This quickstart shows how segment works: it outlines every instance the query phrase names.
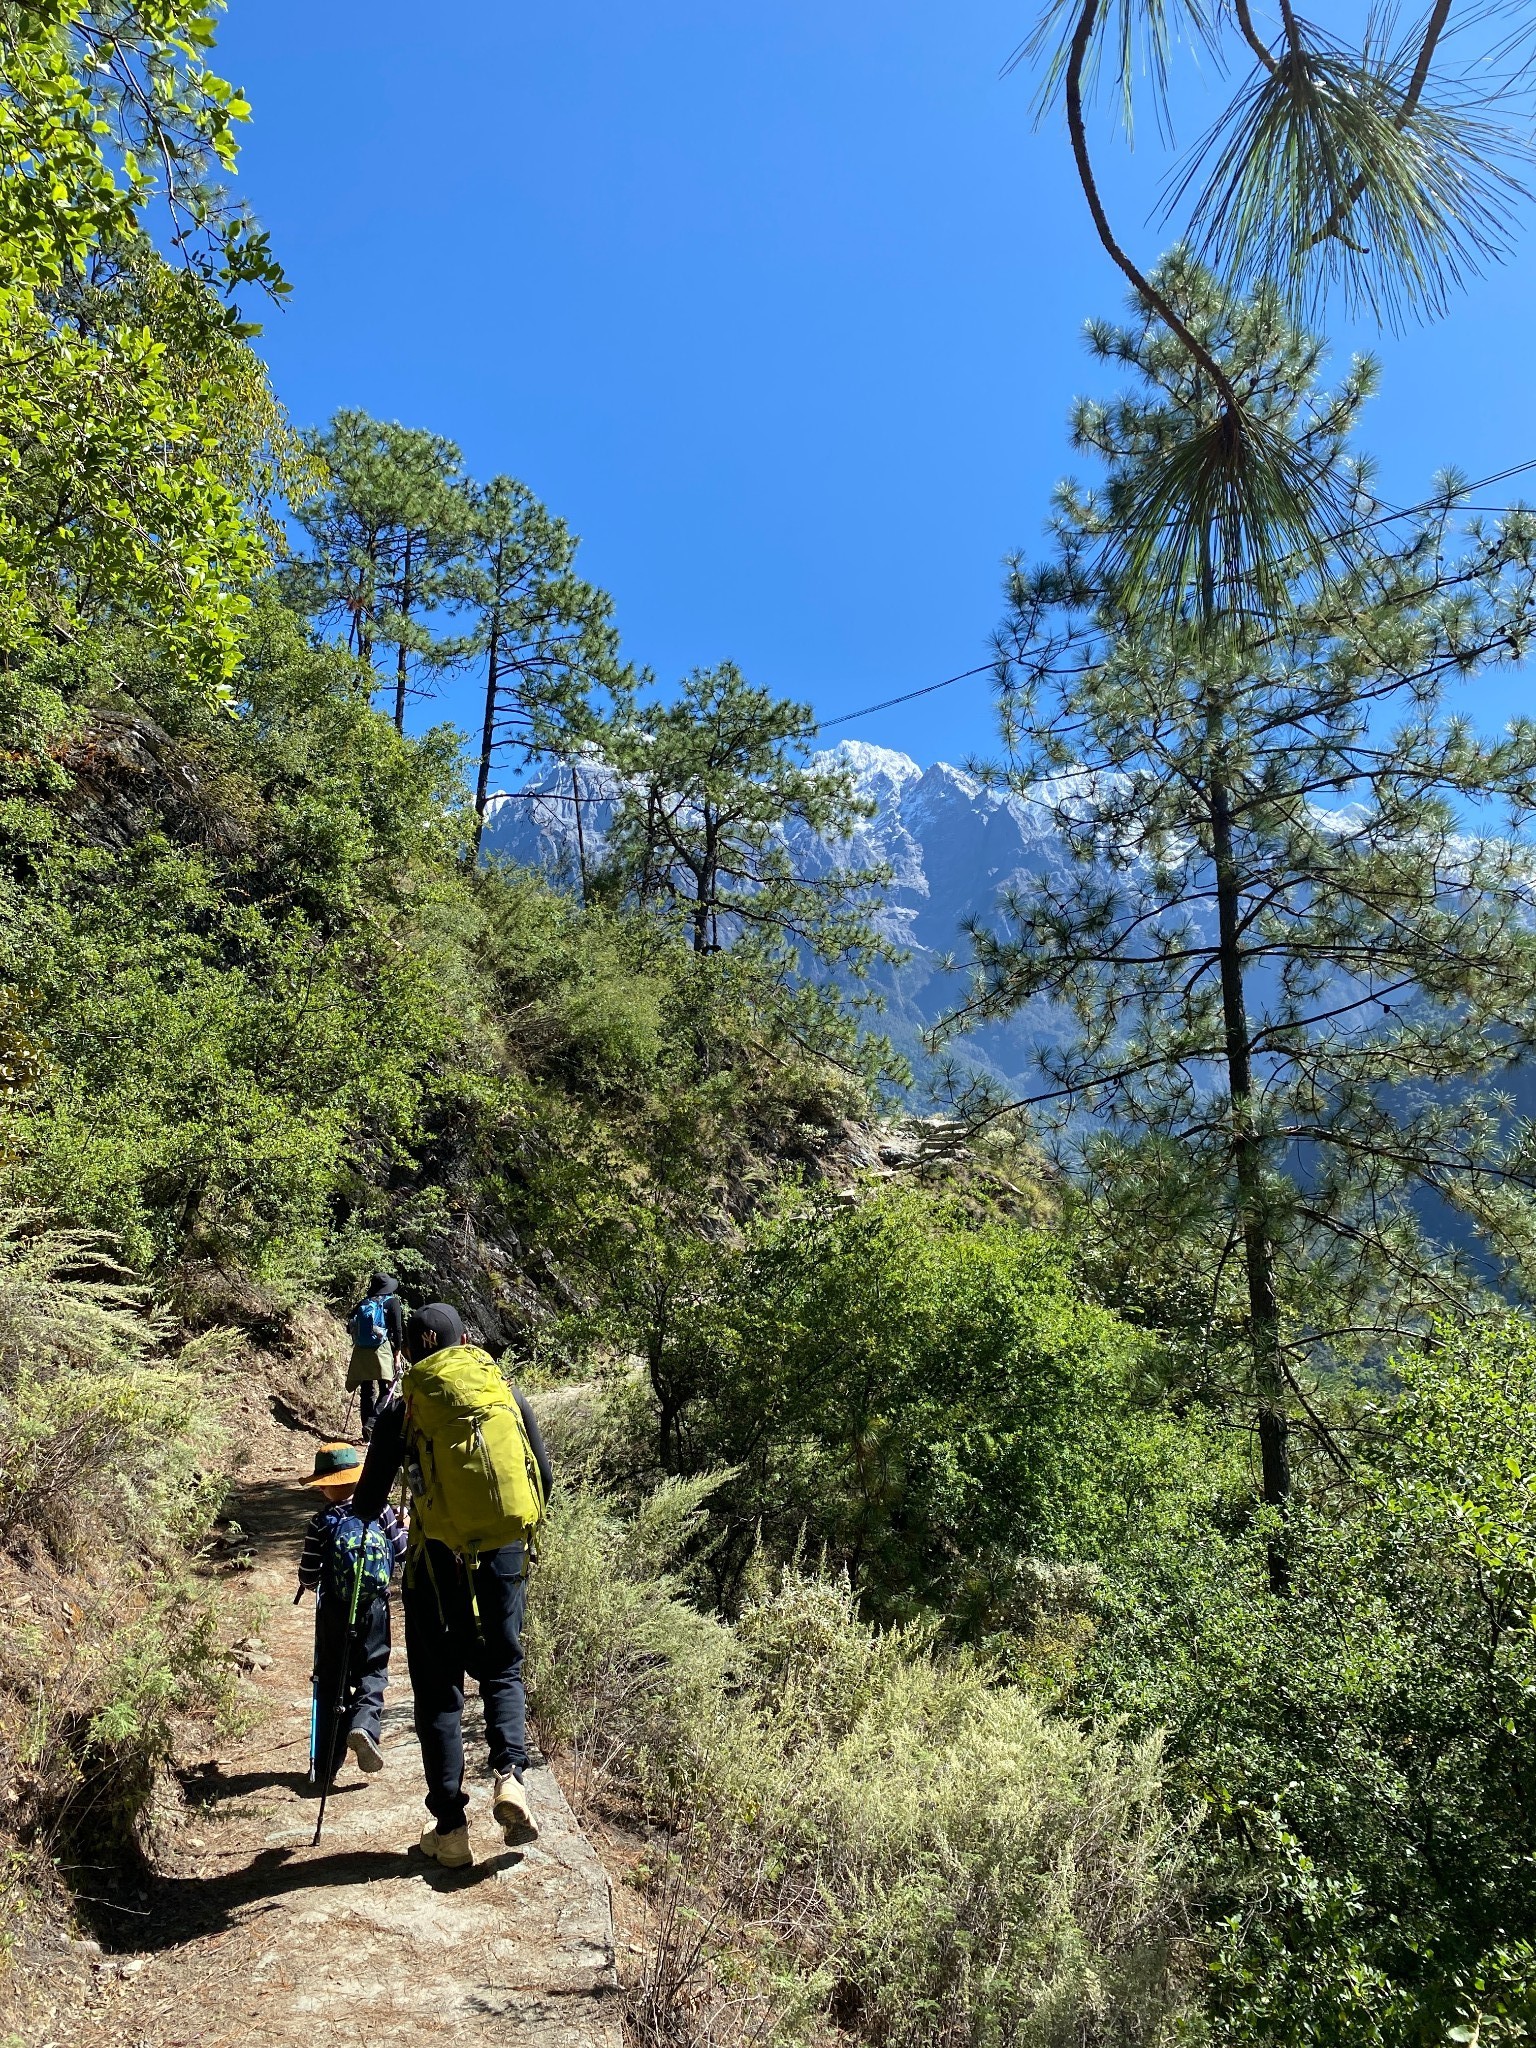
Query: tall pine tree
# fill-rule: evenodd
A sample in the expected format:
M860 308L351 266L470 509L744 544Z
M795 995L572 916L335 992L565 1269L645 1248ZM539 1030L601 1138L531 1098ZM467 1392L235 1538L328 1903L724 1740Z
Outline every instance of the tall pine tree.
M871 965L904 957L882 930L879 916L887 869L850 866L836 854L873 807L858 797L848 773L807 758L817 728L809 707L771 696L727 662L689 674L672 700L636 710L619 722L605 748L620 777L619 806L609 837L610 878L641 904L677 914L699 959L722 957L767 1026L804 1048L875 1079L895 1075L899 1066L884 1039L861 1039L856 1014L874 1003L864 984Z
M1426 1191L1496 1251L1520 1258L1531 1251L1536 1155L1496 1095L1503 1071L1536 1043L1536 855L1522 831L1536 803L1536 728L1525 720L1487 739L1449 704L1454 685L1525 653L1536 616L1536 520L1522 512L1457 539L1448 496L1419 518L1386 522L1344 451L1371 377L1362 365L1336 395L1318 389L1319 347L1291 324L1275 292L1232 306L1210 278L1182 259L1163 266L1158 285L1259 416L1354 497L1354 519L1323 579L1305 551L1292 557L1284 619L1264 635L1209 632L1209 557L1193 551L1174 602L1150 612L1135 581L1104 576L1118 522L1170 445L1204 430L1225 400L1158 319L1093 330L1097 353L1137 372L1137 387L1112 405L1080 404L1075 439L1105 464L1099 490L1062 490L1051 563L1014 569L1001 651L1008 787L1047 810L1072 858L1065 871L1009 893L998 928L975 931L978 985L963 1024L1045 1002L1064 1020L1061 1041L1041 1049L1032 1109L1061 1118L1062 1139L1110 1209L1107 1234L1180 1245L1190 1326L1209 1354L1239 1357L1256 1419L1263 1501L1280 1511L1292 1490L1291 1422L1313 1415L1315 1370L1476 1297L1477 1274L1428 1240L1419 1220Z
M310 540L311 552L290 565L285 578L291 599L307 616L344 627L352 652L378 673L380 687L392 691L395 728L403 732L408 699L461 650L444 620L463 576L470 536L469 506L462 485L460 452L450 441L429 432L375 420L358 409L339 410L327 429L304 438L323 475L322 487L294 508Z
M611 621L611 599L573 573L578 540L524 485L503 474L468 495L471 550L455 592L474 617L464 653L484 662L484 703L475 799L475 851L484 830L493 760L509 753L523 765L552 756L569 757L595 730L591 692L600 685L621 699L628 685ZM572 796L580 829L580 789L572 766Z

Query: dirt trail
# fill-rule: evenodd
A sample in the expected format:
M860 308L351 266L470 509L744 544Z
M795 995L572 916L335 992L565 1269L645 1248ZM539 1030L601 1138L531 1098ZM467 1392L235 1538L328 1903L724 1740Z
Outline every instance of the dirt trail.
M228 1510L252 1539L254 1570L244 1581L266 1610L249 1691L253 1725L229 1752L203 1763L173 1864L153 1882L133 1950L95 1963L89 2009L72 2013L59 2048L309 2048L378 2048L421 2040L531 2048L616 2048L620 2036L611 1897L606 1875L547 1766L527 1773L540 1839L525 1850L506 1849L490 1816L490 1785L475 1699L466 1718L474 1868L444 1873L414 1847L426 1818L398 1608L384 1722L385 1772L365 1780L349 1757L327 1807L322 1844L310 1849L317 1803L306 1787L313 1604L291 1605L301 1530L315 1502L293 1482L312 1457L313 1438L273 1424L258 1431Z

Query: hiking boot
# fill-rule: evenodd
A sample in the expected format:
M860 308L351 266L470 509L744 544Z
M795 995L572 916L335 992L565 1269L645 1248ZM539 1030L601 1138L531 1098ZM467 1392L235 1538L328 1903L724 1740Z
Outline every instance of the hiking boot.
M369 1775L379 1773L384 1767L384 1759L380 1748L375 1738L362 1729L352 1730L347 1739L347 1746L356 1760L361 1771Z
M526 1790L514 1773L510 1772L496 1777L493 1798L493 1817L501 1825L506 1843L512 1846L523 1846L537 1839L539 1830L533 1816Z
M466 1824L443 1833L431 1825L423 1829L419 1845L423 1854L444 1868L462 1868L470 1866L474 1862Z

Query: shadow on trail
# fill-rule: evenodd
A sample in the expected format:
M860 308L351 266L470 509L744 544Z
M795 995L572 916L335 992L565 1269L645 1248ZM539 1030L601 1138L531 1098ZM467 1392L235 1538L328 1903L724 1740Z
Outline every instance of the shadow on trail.
M359 1886L411 1877L442 1894L468 1890L523 1862L522 1850L507 1850L463 1870L444 1870L414 1848L398 1851L366 1849L334 1850L281 1846L261 1850L245 1868L213 1877L163 1876L151 1882L148 1909L119 1907L98 1900L93 1931L106 1949L149 1955L226 1932L235 1925L279 1909L282 1900L292 1893L326 1887Z
M319 1504L317 1497L297 1485L297 1476L243 1480L237 1475L228 1490L218 1522L222 1525L237 1524L246 1537L261 1542L301 1537L304 1525Z
M302 1798L318 1801L319 1791L311 1782L306 1766L293 1770L271 1769L222 1774L200 1773L183 1782L189 1808L210 1820L216 1817L219 1808L262 1792L286 1790ZM333 1803L366 1788L362 1780L333 1788L330 1796Z

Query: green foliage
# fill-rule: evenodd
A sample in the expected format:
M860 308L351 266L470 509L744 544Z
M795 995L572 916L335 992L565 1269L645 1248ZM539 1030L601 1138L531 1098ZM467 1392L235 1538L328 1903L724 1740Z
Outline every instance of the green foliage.
M727 1588L761 1541L781 1557L801 1546L848 1571L873 1613L886 1617L939 1612L963 1636L1011 1626L1025 1633L1093 1561L1113 1550L1129 1499L1171 1480L1181 1453L1143 1396L1143 1344L1125 1324L1085 1300L1059 1244L1010 1224L974 1225L955 1202L916 1192L887 1192L856 1203L798 1197L760 1212L735 1244L710 1248L707 1268L649 1361L658 1406L662 1459L673 1469L737 1468L717 1499L723 1542L715 1563Z
M239 95L207 67L212 11L180 0L102 9L52 0L47 5L7 6L0 16L0 553L0 650L8 664L130 618L197 687L217 692L233 669L245 587L261 556L245 503L260 496L258 454L279 430L264 378L216 294L246 282L284 289L263 237L221 199L208 174L234 165L234 125L249 112ZM156 204L180 263L179 274L152 256L141 228Z
M175 1332L97 1238L57 1228L32 1212L0 1211L0 1553L7 1586L6 1617L0 1628L0 1752L11 1793L9 1820L25 1832L73 1841L79 1854L117 1853L130 1843L181 1714L215 1709L224 1698L225 1673L215 1660L212 1608L188 1575L187 1548L205 1533L219 1502L225 1445L207 1384L208 1344L166 1355Z
M201 281L227 290L252 282L277 296L287 289L265 240L243 209L229 203L215 181L235 168L237 125L250 117L249 104L208 65L218 9L199 0L130 0L130 4L90 5L87 0L29 0L6 6L0 23L4 86L0 94L0 274L22 288L58 281L101 247L131 237L148 210L157 209L170 241Z
M851 869L835 858L811 870L797 868L785 835L798 827L834 845L848 839L864 812L847 773L809 765L804 756L816 730L809 707L770 697L728 662L685 678L676 698L622 715L603 743L622 780L603 891L674 913L698 956L729 952L732 976L784 1045L841 1063L869 1083L901 1082L906 1072L884 1041L859 1035L856 1019L872 1003L862 986L870 964L903 958L879 927L883 868Z
M44 1068L31 1099L24 1182L41 1198L122 1236L140 1260L182 1251L270 1271L315 1272L336 1198L346 1192L363 1207L418 1112L429 1064L458 1034L458 993L448 968L457 873L453 747L442 737L409 748L372 714L348 663L306 647L293 620L269 604L246 650L239 719L185 717L174 734L143 722L101 722L81 779L13 851L7 972L32 1003ZM108 808L126 794L147 813L128 843L92 833L81 799L91 782Z
M197 1374L152 1358L166 1327L149 1312L143 1295L113 1263L111 1246L82 1232L54 1229L33 1212L0 1211L0 1546L42 1542L61 1558L70 1556L104 1516L151 1549L198 1520L208 1504L201 1480L189 1484L189 1467L214 1447Z
M484 661L484 709L476 789L476 819L483 828L493 761L520 755L523 763L551 755L569 759L600 730L591 703L591 691L601 684L621 703L627 696L631 681L620 665L609 597L574 574L577 539L526 487L504 474L470 493L469 525L472 546L460 573L457 595L473 621L464 654ZM580 876L583 899L587 894L587 875Z
M718 1738L732 1661L730 1638L716 1622L687 1603L679 1561L703 1523L701 1505L716 1482L716 1474L698 1480L670 1482L645 1499L633 1521L625 1521L597 1491L563 1489L542 1537L538 1598L530 1603L527 1639L533 1701L543 1739L569 1756L581 1795L628 1799L666 1808L708 1768Z
M244 412L250 422L226 452L263 445L274 418L269 395L241 345L212 323L184 285L165 285L154 325L138 324L144 297L115 284L93 293L87 305L46 310L33 300L0 305L0 506L0 645L10 658L78 640L128 618L199 686L217 693L236 662L238 625L246 610L244 586L260 564L260 544L242 503L246 478L214 450L231 412ZM174 351L205 340L203 388L190 388Z
M408 696L424 694L431 675L458 652L434 618L453 595L469 538L471 514L463 493L460 450L440 435L374 420L359 409L343 409L326 428L303 436L316 484L295 503L295 516L310 540L311 552L285 565L285 593L298 611L324 624L344 627L347 647L373 672L378 655L393 649L393 668L378 675L377 686L393 690L395 728L403 734Z
M1262 1528L1223 1529L1218 1499L1203 1509L1191 1499L1185 1525L1112 1566L1098 1638L1083 1670L1082 1704L1130 1716L1133 1726L1166 1728L1172 1784L1203 1808L1204 1890L1216 1941L1211 1986L1226 2041L1424 2044L1445 2039L1481 1994L1490 2013L1523 1995L1512 1956L1536 1912L1536 1814L1528 1773L1536 1695L1536 1340L1525 1321L1511 1318L1395 1361L1399 1391L1358 1450L1350 1486L1294 1517L1294 1575L1289 1598L1269 1595Z
M429 694L434 676L448 666L484 662L484 714L475 791L476 849L486 810L492 761L506 755L572 754L596 729L589 699L600 682L622 697L628 685L619 663L609 598L574 574L577 539L523 484L501 474L482 487L462 474L460 450L445 438L343 408L324 431L303 436L315 474L312 486L298 495L294 513L309 539L309 552L285 565L283 583L288 602L322 628L342 628L348 648L374 671L383 652L393 649L393 668L377 672L379 686L392 690L395 728L403 733L408 698Z
M1427 1241L1415 1204L1433 1197L1498 1257L1523 1260L1532 1219L1530 1148L1498 1094L1507 1067L1536 1034L1529 793L1536 737L1524 723L1479 740L1450 690L1521 653L1536 619L1536 530L1525 513L1461 540L1448 497L1398 543L1381 537L1343 582L1313 593L1304 559L1276 566L1296 582L1287 622L1259 651L1237 639L1216 645L1176 612L1145 613L1103 593L1088 564L1203 389L1179 347L1145 325L1095 331L1097 351L1134 369L1139 382L1115 404L1080 407L1076 435L1106 466L1102 490L1062 493L1052 562L1014 573L1003 635L1008 786L1045 795L1069 863L1004 896L1005 928L974 933L978 978L963 1024L1042 1004L1063 1021L1027 1100L1055 1125L1108 1268L1119 1264L1127 1304L1157 1296L1205 1384L1248 1385L1258 1410L1269 1502L1290 1491L1285 1417L1306 1403L1308 1375L1373 1354L1450 1300L1476 1301L1485 1271ZM1160 273L1260 408L1287 414L1292 439L1317 434L1331 463L1367 388L1358 374L1334 397L1318 390L1318 349L1264 297L1234 312L1188 264ZM1466 828L1469 810L1502 804L1509 829L1486 837Z
M1126 494L1119 528L1098 559L1099 580L1149 618L1171 609L1188 616L1197 638L1242 642L1261 655L1267 628L1286 623L1292 594L1283 565L1297 554L1326 582L1332 575L1353 479L1254 396L1161 270L1143 271L1117 235L1106 207L1089 138L1087 103L1107 56L1118 75L1122 119L1129 136L1135 99L1150 92L1165 135L1170 134L1169 53L1180 39L1211 55L1218 76L1232 47L1246 72L1173 189L1170 214L1193 195L1186 233L1229 295L1283 300L1293 314L1315 312L1332 285L1381 318L1440 310L1467 275L1512 245L1511 212L1522 190L1510 168L1529 153L1521 133L1530 91L1527 31L1489 33L1490 15L1453 16L1447 0L1402 35L1394 18L1369 11L1351 43L1302 18L1283 0L1270 43L1246 0L1229 9L1200 0L1048 0L1034 33L1014 56L1042 60L1041 117L1062 98L1075 168L1098 240L1134 291L1136 309L1176 356L1205 402L1184 412L1142 465L1140 494Z

